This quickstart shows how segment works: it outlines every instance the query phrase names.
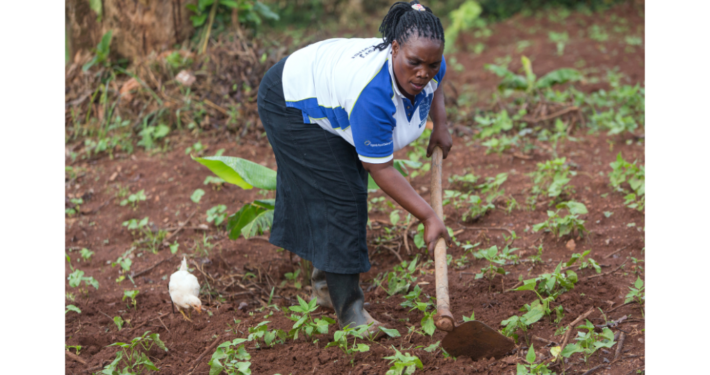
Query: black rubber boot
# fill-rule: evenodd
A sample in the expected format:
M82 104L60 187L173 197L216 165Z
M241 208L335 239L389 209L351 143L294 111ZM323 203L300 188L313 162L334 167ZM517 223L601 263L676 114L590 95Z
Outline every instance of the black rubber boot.
M335 310L339 325L341 329L349 325L351 329L361 325L374 324L369 328L369 333L377 335L382 332L377 328L382 324L371 317L369 313L364 308L364 294L359 285L359 274L340 274L325 272L329 292L334 310Z
M312 297L317 299L317 305L327 308L333 309L333 306L327 285L325 271L320 270L314 267L311 277Z

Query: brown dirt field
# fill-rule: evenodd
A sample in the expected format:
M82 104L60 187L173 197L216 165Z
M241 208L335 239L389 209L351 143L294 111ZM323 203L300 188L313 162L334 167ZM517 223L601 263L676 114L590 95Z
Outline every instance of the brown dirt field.
M274 304L290 307L297 295L309 299L308 289L278 288L286 273L294 270L288 255L261 239L230 241L224 231L206 222L205 210L224 203L231 214L245 203L261 197L256 190L247 191L231 185L216 190L202 183L212 173L186 156L183 150L197 140L187 133L170 136L171 151L151 155L143 152L71 163L85 172L67 184L67 198L84 197L80 215L66 220L66 247L74 266L99 280L101 289L71 288L65 280L66 290L77 295L74 303L83 313L67 313L65 321L66 345L82 345L81 356L87 366L66 359L66 374L79 374L88 369L97 372L115 358L116 349L107 345L139 336L145 331L158 332L170 351L153 350L148 354L164 374L207 374L211 349L198 363L194 363L210 344L248 336L247 328L269 319L269 329L289 330L293 323L280 311L265 319L268 310L257 311L265 302L272 285L276 284ZM594 278L592 269L576 270L581 279L575 288L559 297L552 306L564 305L564 326L592 307L596 310L588 317L596 325L605 323L597 307L607 312L607 319L630 318L613 331L623 330L627 335L622 359L598 370L596 374L626 374L644 366L644 319L638 304L621 306L637 271L628 256L643 260L645 214L623 206L623 194L613 191L608 182L609 165L621 150L625 159L644 164L644 144L637 142L626 143L626 138L579 133L573 134L579 141L562 143L560 155L567 158L578 172L571 182L577 191L570 197L585 204L590 212L582 216L590 233L585 239L576 238L576 252L592 249L590 256L602 264L602 273L614 270L625 262L625 268L609 275ZM533 58L533 66L538 76L556 68L572 66L583 58L587 67L605 68L617 66L634 82L644 83L643 45L625 53L623 40L612 37L605 43L607 54L601 53L596 42L575 36L595 19L612 25L609 15L623 16L632 31L643 30L642 6L627 4L608 10L603 17L572 13L564 26L529 17L519 17L491 26L493 33L480 56L461 52L456 56L466 69L458 73L451 69L446 77L460 89L466 84L483 94L493 91L499 79L481 67L499 57L512 54L512 69L520 66L513 41L527 39L533 44L523 53ZM370 287L376 274L390 270L398 261L388 250L371 246L372 269L361 278L371 314L404 336L396 339L386 338L372 345L369 352L356 354L354 368L338 348L323 348L333 338L333 326L328 335L316 335L318 342L302 338L269 348L247 343L254 374L384 374L390 366L382 357L394 354L391 346L408 349L438 342L445 334L437 331L432 337L417 335L405 338L408 326L419 325L423 313L401 308L402 295L391 296ZM515 231L520 238L513 242L522 258L537 253L532 249L544 243L543 264L530 267L529 263L505 266L508 276L476 280L473 276L485 263L474 259L464 269L449 268L451 308L457 319L474 311L477 319L495 328L536 297L533 292L503 292L517 283L519 275L527 279L553 270L560 261L567 261L572 253L565 245L571 238L556 239L552 234L532 233L531 226L545 220L547 205L542 201L534 211L516 209L509 215L499 207L468 227L503 227ZM506 171L510 175L502 187L522 205L532 184L527 174L550 156L537 149L530 160L485 153L485 147L464 137L455 136L453 149L444 164L443 189L451 188L446 178L471 172L486 178ZM211 313L193 314L193 324L172 313L166 280L179 264L184 253L204 269L193 271L202 284L237 276L230 287L218 290L225 302L202 295L203 308ZM109 264L131 247L134 239L121 222L148 216L156 229L175 228L192 217L175 239L180 245L176 258L165 248L156 253L135 251L131 270L136 273L169 259L131 281L116 282L120 271ZM457 374L461 373L510 374L521 361L515 354L499 360L473 361L467 358L446 359L440 351L433 353L412 349L425 366L415 373ZM209 155L224 147L224 155L244 157L273 169L277 168L266 138L245 140L236 145L232 134L212 132L199 136ZM458 241L504 246L503 232L495 230L464 230L456 236ZM570 373L580 373L614 359L615 345L610 351L600 350L585 365L576 354L563 366ZM534 25L542 26L541 30L569 30L571 41L560 59L544 31L529 36L524 30ZM115 194L122 186L134 193L144 188L148 198L135 209L119 205ZM555 341L556 326L545 318L533 325L530 334ZM427 267L417 281L425 294L435 296L433 267ZM410 180L412 184L428 201L429 173ZM447 225L457 231L461 226L460 213L446 205ZM136 310L121 300L124 290L140 289ZM214 246L206 257L192 251L207 235ZM86 247L96 252L90 261L81 261L77 250ZM190 196L197 187L207 191L199 204L192 203ZM371 240L384 232L382 226L374 223L367 237ZM540 341L534 341L538 357L551 355ZM111 318L119 315L128 323L118 332ZM388 212L372 212L370 219L388 222ZM448 250L455 260L465 252L455 245ZM241 319L238 337L227 325ZM253 272L258 278L242 281L245 272ZM614 214L607 219L602 212L611 210ZM406 149L395 156L406 159ZM472 43L474 39L464 36L463 43ZM208 231L197 227L201 224L208 224ZM602 86L586 87L591 92ZM68 263L64 273L72 273Z

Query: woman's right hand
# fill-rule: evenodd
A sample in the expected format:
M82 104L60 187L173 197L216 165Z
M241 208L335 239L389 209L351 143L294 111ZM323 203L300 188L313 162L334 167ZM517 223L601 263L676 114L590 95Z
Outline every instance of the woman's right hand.
M433 215L424 221L424 240L427 245L430 254L433 254L437 241L440 237L445 239L447 246L450 246L451 238L444 223L435 215Z

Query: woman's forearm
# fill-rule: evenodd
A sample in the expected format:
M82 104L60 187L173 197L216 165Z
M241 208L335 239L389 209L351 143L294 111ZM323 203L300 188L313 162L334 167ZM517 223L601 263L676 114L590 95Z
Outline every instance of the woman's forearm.
M375 164L363 163L373 179L383 191L393 199L406 210L422 222L437 216L431 207L414 189L410 184L394 167L392 160L388 163L380 164Z

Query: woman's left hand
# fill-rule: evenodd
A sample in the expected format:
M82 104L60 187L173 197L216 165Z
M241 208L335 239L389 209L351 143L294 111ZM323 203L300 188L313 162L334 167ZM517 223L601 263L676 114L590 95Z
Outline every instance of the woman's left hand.
M431 157L433 153L435 147L440 147L443 152L443 157L445 160L452 146L452 140L451 136L448 131L448 126L440 124L436 124L431 134L428 147L427 148L427 157Z

